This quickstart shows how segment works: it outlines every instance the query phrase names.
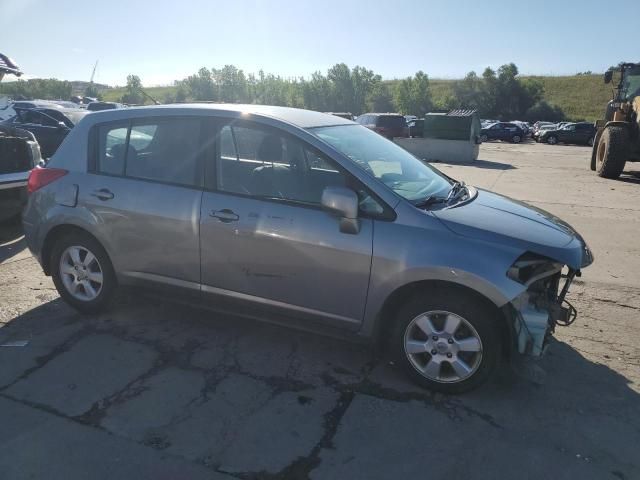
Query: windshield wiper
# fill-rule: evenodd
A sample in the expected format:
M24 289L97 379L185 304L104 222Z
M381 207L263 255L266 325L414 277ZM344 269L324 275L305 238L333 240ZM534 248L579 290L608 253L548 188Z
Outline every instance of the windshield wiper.
M434 196L430 196L418 202L414 203L414 206L418 208L424 208L435 204L442 203L447 203L449 198Z

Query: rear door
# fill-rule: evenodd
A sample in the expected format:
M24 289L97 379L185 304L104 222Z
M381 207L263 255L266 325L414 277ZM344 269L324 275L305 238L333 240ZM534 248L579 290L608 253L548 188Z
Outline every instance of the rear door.
M323 188L330 185L348 185L349 177L338 169L328 158L296 138L277 129L249 122L219 125L218 159L215 171L207 174L210 190L203 195L201 220L202 278L204 298L219 308L226 305L237 311L239 303L244 313L258 311L277 320L285 318L307 321L333 321L336 326L356 329L361 322L365 305L371 264L373 227L371 219L362 218L360 231L356 234L340 233L338 220L319 206Z
M93 166L79 193L79 202L95 216L100 238L107 247L120 278L128 283L152 282L183 287L195 293L199 292L200 273L199 250L199 221L203 179L203 159L206 150L203 146L203 123L199 117L174 117L162 118L152 117L97 125L92 132Z

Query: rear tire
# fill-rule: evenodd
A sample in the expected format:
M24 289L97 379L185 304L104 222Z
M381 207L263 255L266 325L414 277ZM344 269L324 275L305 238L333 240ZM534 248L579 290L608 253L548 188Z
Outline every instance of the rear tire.
M558 142L557 136L551 135L547 138L547 143L550 145L556 145Z
M390 351L395 361L415 383L428 389L449 394L466 392L479 386L489 379L498 367L502 349L502 341L495 313L487 304L463 292L453 289L439 289L429 292L428 298L423 295L417 296L407 302L397 314L390 339ZM457 321L458 327L453 329L454 335L450 335L451 329L446 327L449 320L454 325Z
M617 126L610 126L605 129L598 143L596 154L596 169L599 176L604 178L613 179L618 178L623 171L629 152L629 136L628 131L625 127Z
M511 140L513 144L514 143L520 143L522 139L521 136L518 135L514 135Z
M483 143L488 141L488 138L486 134L482 134L481 136L480 134L480 141Z
M97 313L106 309L113 298L117 283L116 276L109 258L103 247L93 238L86 234L73 232L58 239L52 249L50 264L53 281L61 297L74 308L84 313Z

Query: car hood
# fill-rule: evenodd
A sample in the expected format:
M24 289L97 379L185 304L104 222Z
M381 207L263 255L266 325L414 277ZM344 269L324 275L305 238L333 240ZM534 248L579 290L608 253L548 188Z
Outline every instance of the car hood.
M575 269L587 266L592 262L592 255L581 236L568 224L550 213L519 201L478 188L478 194L475 200L456 207L436 211L432 213L454 233L484 241L500 243L513 247L518 247L563 263Z

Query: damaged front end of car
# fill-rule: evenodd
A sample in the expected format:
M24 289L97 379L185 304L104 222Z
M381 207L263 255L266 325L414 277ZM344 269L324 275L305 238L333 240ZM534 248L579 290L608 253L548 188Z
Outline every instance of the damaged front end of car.
M575 278L581 275L580 269L574 268L542 256L530 253L525 253L514 262L507 272L508 277L526 287L524 291L510 302L507 307L507 313L512 322L513 346L519 353L534 356L542 356L556 327L572 325L577 317L577 310L566 298L570 287ZM583 267L591 263L591 254L585 246L589 260L584 262Z

